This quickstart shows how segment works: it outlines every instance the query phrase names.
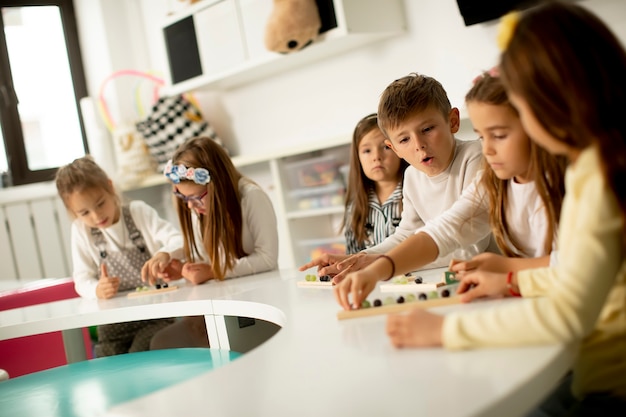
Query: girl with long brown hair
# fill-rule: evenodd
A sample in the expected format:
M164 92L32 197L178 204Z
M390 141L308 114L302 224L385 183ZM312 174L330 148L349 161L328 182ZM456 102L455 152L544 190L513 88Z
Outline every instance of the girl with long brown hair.
M346 254L353 254L378 244L394 232L401 219L402 208L402 191L404 171L409 166L407 162L396 155L393 150L385 144L385 137L378 125L378 116L374 113L361 119L354 128L351 150L349 172L345 205L346 209L345 216L341 227L344 231L346 242Z
M222 146L208 137L195 137L179 146L163 172L171 183L183 238L184 260L180 268L180 262L166 253L158 253L147 263L142 272L143 279L152 282L160 277L166 281L183 277L194 284L201 284L211 279L221 280L273 270L278 268L278 239L277 222L272 203L265 191L238 171ZM203 315L184 318L158 332L152 339L151 349L186 347L208 347L208 339Z

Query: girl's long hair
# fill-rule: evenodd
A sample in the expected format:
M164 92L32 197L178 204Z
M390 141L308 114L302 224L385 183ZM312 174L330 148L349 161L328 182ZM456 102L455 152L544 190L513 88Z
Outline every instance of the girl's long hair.
M544 239L544 253L550 253L556 236L562 203L565 192L564 181L564 174L566 167L566 158L552 155L537 145L529 138L530 157L529 170L529 179L533 181L545 209L548 227ZM506 216L506 209L509 204L508 190L509 182L514 179L500 180L484 158L484 168L479 187L487 194L490 209L489 218L491 229L498 247L503 254L509 257L518 257L517 253L521 253L520 242L515 241L511 234ZM510 103L502 82L498 76L493 76L488 72L484 72L476 81L464 98L467 103L475 102L508 107L517 115L516 110ZM508 241L515 248L510 248Z
M207 137L196 137L187 141L178 148L172 159L173 165L182 164L189 168L204 168L208 170L210 175L210 181L206 186L208 193L204 200L205 215L200 216L199 220L202 232L202 241L211 263L215 278L223 280L227 271L233 268L236 260L247 255L243 250L242 235L243 224L239 184L242 174L236 169L227 153L220 144ZM192 224L192 212L182 200L175 199L179 219L184 240L184 251L186 259L193 262L199 254L196 244Z
M504 84L509 91L524 97L538 121L546 131L566 144L581 150L589 146L596 146L601 158L602 167L607 184L615 195L622 212L626 229L626 125L623 112L626 107L626 51L618 39L598 17L579 5L560 1L554 1L528 10L523 13L515 29L510 43L502 54L500 66Z
M362 246L368 239L366 227L369 211L369 191L375 189L375 182L368 178L363 171L359 156L359 146L362 139L370 132L375 129L379 129L377 114L373 113L359 120L354 130L350 154L350 164L345 205L345 213L351 213L351 216L344 216L340 229L341 230L345 229L349 223L358 245ZM400 163L399 172L402 179L408 164L404 159L400 159ZM400 213L403 207L400 204Z

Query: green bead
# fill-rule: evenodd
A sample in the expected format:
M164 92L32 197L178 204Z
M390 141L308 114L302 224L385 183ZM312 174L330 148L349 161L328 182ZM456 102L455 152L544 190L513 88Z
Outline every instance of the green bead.
M439 293L436 291L432 291L428 294L428 298L439 298Z
M416 298L415 294L407 294L405 298L406 302L412 302L416 300Z
M371 306L370 302L367 300L363 300L362 305L361 303L361 308L370 308Z
M386 297L383 301L383 305L386 305L395 304L395 299L392 297Z

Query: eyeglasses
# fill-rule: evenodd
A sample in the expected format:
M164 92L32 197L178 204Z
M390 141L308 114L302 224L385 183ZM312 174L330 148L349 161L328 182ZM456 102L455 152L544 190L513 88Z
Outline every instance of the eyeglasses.
M182 200L185 204L192 203L192 205L198 206L203 204L202 199L208 194L208 190L205 190L205 191L202 195L198 196L186 196L181 193L176 189L172 192L176 197Z

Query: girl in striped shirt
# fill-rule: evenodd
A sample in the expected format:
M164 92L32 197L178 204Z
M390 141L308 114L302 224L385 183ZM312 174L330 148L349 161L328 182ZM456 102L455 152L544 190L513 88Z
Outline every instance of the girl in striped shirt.
M346 242L346 254L350 255L378 244L394 232L401 219L402 207L402 189L404 172L408 165L406 161L398 157L393 150L386 146L384 142L385 138L378 126L377 114L373 113L365 117L358 122L353 134L349 175L346 200L346 210L342 226Z

